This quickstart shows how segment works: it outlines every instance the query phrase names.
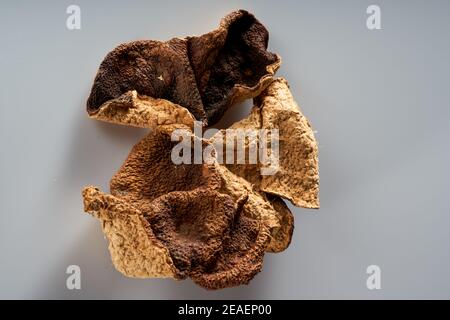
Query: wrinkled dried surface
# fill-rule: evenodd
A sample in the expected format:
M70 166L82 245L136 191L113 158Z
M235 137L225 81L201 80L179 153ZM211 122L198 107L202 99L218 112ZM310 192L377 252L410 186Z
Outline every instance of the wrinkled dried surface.
M261 164L226 164L227 168L232 172L250 182L254 185L256 189L291 200L294 205L307 208L319 208L318 148L310 124L300 111L290 92L287 82L283 79L275 79L259 97L255 99L256 104L248 117L232 125L230 129L279 129L279 156L278 169L273 175L261 175ZM222 136L226 138L226 131L222 131ZM257 142L259 137L253 137Z
M277 196L269 197L265 193L255 189L251 183L233 173L224 166L216 163L216 168L218 173L221 178L222 182L220 189L221 192L229 195L236 201L247 194L248 198L243 207L243 215L247 216L254 219L258 219L262 220L264 224L270 232L270 239L265 251L272 252L280 252L287 248L291 240L293 229L293 218L292 214L286 205ZM281 224L287 220L288 224Z
M177 269L177 277L181 279L186 277L194 270L200 272L208 265L213 264L223 247L223 240L229 235L230 227L234 219L236 211L234 203L230 197L211 190L196 190L187 192L172 192L158 198L151 203L150 210L146 212L145 216L154 234L168 249Z
M194 272L191 276L194 282L208 289L213 289L230 287L248 283L262 268L263 259L265 248L269 239L269 234L264 225L258 220L243 216L239 216L233 223L233 228L228 236L223 243L223 251L217 256L215 261L202 272Z
M295 205L307 208L319 208L317 144L308 121L299 110L284 79L272 79L281 62L278 56L267 51L268 31L253 15L241 10L230 14L222 20L218 29L198 37L177 38L164 42L145 40L120 45L106 56L99 69L87 103L87 110L91 118L114 123L154 129L133 147L128 157L110 182L110 195L90 186L83 190L84 210L101 221L113 262L117 270L130 277L169 277L177 279L189 278L206 289L217 289L246 284L261 270L265 252L279 252L285 250L290 244L294 227L294 217L282 198L289 199ZM194 120L202 120L205 127L218 121L229 107L238 101L253 97L255 105L248 117L234 124L231 128L251 130L258 134L247 138L244 152L248 155L250 146L261 144L261 129L278 129L279 158L275 153L268 153L272 164L278 164L277 171L271 175L263 175L261 169L267 169L269 164L220 164L214 142L228 138L225 129L210 139L200 139L192 134ZM196 164L192 149L189 163L175 164L171 155L181 143L171 140L171 132L181 128L187 133L183 140L186 145L212 149L212 161Z
M238 101L257 96L271 81L273 75L279 67L281 60L277 55L267 51L269 35L265 27L251 14L245 11L241 10L230 14L223 19L218 29L202 36L189 38L189 50L191 61L197 81L209 125L217 123L229 106Z
M119 97L134 89L139 94L158 99L164 99L188 109L196 118L208 125L214 124L232 104L240 100L256 96L269 84L281 61L277 55L267 51L268 33L264 26L250 13L240 10L230 14L223 19L218 29L198 37L176 38L163 42L148 40L136 41L120 45L106 56L99 68L87 102L87 110L90 116L94 116L107 101L116 100L108 107L127 109L136 116L127 102L123 103ZM146 123L146 120L134 119L139 123ZM97 117L102 121L106 117Z
M274 211L276 213L279 227L275 228L271 231L271 237L270 242L266 250L270 252L281 252L288 248L291 242L294 229L294 217L292 213L283 200L279 197L274 195L266 194L266 196L273 207Z
M208 289L218 289L248 283L261 269L265 248L269 239L269 233L260 220L242 216L242 205L246 198L235 204L230 197L212 190L198 189L187 191L171 192L151 201L145 213L135 208L128 202L117 197L100 192L97 188L88 187L83 190L85 210L102 221L104 232L109 241L109 247L113 263L117 269L127 276L136 277L168 277L183 279L189 276L198 284Z
M186 192L172 192L153 201L153 210L146 217L155 235L168 249L177 269L177 278L181 279L189 276L200 285L209 289L218 289L248 283L261 268L264 254L264 249L268 240L268 234L259 220L249 218L241 215L242 208L234 203L229 196L211 190L195 191Z
M187 108L197 119L205 119L205 114L197 87L194 73L190 64L188 55L187 42L183 39L174 38L170 41L164 42L149 40L143 40L122 44L106 55L100 66L92 87L87 103L87 111L92 116L105 102L119 97L129 91L136 90L139 94L158 99L164 99Z
M277 252L285 249L290 241L293 228L293 217L286 205L277 196L269 196L252 188L251 184L216 162L209 164L173 164L171 157L172 149L177 142L171 142L169 132L155 130L134 146L127 159L110 182L111 196L101 193L91 186L83 191L86 211L103 221L104 231L110 242L110 250L113 261L118 270L129 276L146 277L167 276L182 279L188 276L204 288L215 289L248 283L261 269L265 251ZM154 251L158 248L159 260L168 262L152 271L143 266L142 259ZM143 232L149 233L143 238L148 239L146 246L136 245ZM139 264L134 266L131 256ZM169 271L158 273L164 267ZM204 140L204 146L210 145ZM132 212L128 218L126 212ZM118 215L118 211L126 213Z
M146 278L149 277L174 277L176 273L175 267L169 253L169 250L160 243L151 230L148 223L143 217L139 209L138 209L128 202L114 196L103 193L94 187L86 187L83 191L84 210L102 221L103 231L109 242L109 249L113 263L116 269L125 275L132 277Z
M220 185L220 178L214 165L204 163L198 164L194 164L192 159L191 164L174 164L171 157L171 152L173 148L179 142L171 141L170 133L156 130L148 135L133 147L128 157L119 170L113 177L110 182L110 186L111 194L136 204L144 213L146 207L152 200L169 192L176 191L187 191L202 187L202 188L217 189Z
M296 205L313 208L318 207L317 145L308 122L300 112L290 93L287 83L283 78L272 82L258 99L249 116L231 127L233 129L279 129L279 169L274 175L260 175L261 164L231 165L222 165L217 162L194 164L192 149L191 164L174 164L170 154L179 141L171 141L170 135L174 128L183 127L188 131L191 147L195 139L203 148L210 147L217 135L209 141L194 137L188 125L169 121L168 126L160 126L134 146L127 159L110 182L111 195L104 194L90 186L83 191L86 210L102 221L105 234L109 240L112 260L118 270L129 276L140 277L172 277L178 279L191 278L198 284L209 289L217 289L248 283L261 269L265 251L279 252L289 247L295 223L292 214L280 196L289 199Z
M183 164L175 165L171 158L171 151L178 142L172 142L168 133L155 131L143 139L133 148L125 162L111 180L110 184L111 194L122 198L134 204L144 212L152 200L169 192L193 190L200 187L217 190L232 197L235 202L244 197L249 197L243 208L243 215L257 219L262 219L269 230L278 236L271 241L267 251L280 251L285 249L290 241L290 237L292 233L293 224L283 225L284 231L279 231L282 227L279 221L293 221L292 214L286 205L280 205L281 200L274 196L270 202L265 193L255 190L250 183L234 174L218 163L210 164L194 164L191 158L191 164ZM273 202L278 204L276 210ZM205 147L207 142L203 142Z

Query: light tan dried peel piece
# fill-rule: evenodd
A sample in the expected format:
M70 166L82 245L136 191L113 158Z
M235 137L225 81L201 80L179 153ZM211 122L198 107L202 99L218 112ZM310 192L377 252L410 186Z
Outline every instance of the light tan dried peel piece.
M179 127L185 126L191 129L195 120L191 113L185 108L170 101L163 99L158 99L143 95L139 95L134 89L125 93L119 97L106 102L94 113L88 115L93 119L119 124L145 128L155 128L161 126L172 127L170 126Z
M273 81L260 96L255 99L255 105L248 117L232 125L229 129L250 129L254 130L263 129L279 129L279 156L278 169L273 175L262 175L260 170L263 165L259 163L254 165L246 164L226 164L227 168L232 172L253 184L256 189L288 199L296 206L308 208L319 208L319 200L318 147L308 120L301 112L290 91L287 80L280 78ZM217 135L211 139L225 139L227 132L222 130L221 135ZM247 143L257 143L259 136L248 139ZM249 144L245 146L248 153Z

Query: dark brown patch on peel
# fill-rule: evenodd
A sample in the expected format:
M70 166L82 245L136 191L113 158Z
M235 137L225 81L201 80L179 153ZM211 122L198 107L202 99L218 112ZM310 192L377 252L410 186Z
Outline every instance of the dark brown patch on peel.
M157 41L147 40L137 41L120 45L108 54L101 64L93 85L87 103L87 110L89 114L95 113L104 102L118 97L131 90L135 90L140 94L152 97L165 99L185 107L198 119L203 119L205 115L188 57L186 41L181 39L173 39L165 43Z
M155 235L168 249L178 271L177 275L180 279L187 277L195 269L201 269L206 265L210 263L221 250L223 245L223 239L228 236L230 226L236 211L232 199L228 196L209 190L202 191L198 190L187 192L173 192L163 196L154 201L152 205L152 211L146 216Z
M241 215L242 207L235 207L232 198L216 191L206 190L201 191L197 189L189 192L172 192L155 200L152 205L152 210L146 217L155 235L168 249L177 271L176 278L183 279L189 276L198 284L208 289L217 289L246 284L261 270L264 253L269 237L260 221Z
M217 260L206 269L201 272L195 272L190 276L197 284L208 289L216 289L236 286L249 283L257 273L261 271L265 249L269 240L269 234L264 225L258 220L243 216L239 212L230 231L230 236L224 241L223 250L220 255L217 256Z
M194 165L193 160L194 152L191 153L191 164L181 164L177 165L173 163L171 156L172 149L179 142L171 141L170 134L158 131L154 131L147 136L134 146L128 157L120 169L113 177L110 182L111 194L122 198L138 205L144 213L149 208L151 201L163 195L173 191L187 191L199 188L217 189L220 184L220 179L215 171L214 166L203 163Z
M209 78L205 88L199 87L201 92L206 113L209 123L214 123L220 120L227 108L232 104L233 94L233 89L236 85L248 87L250 88L256 86L262 77L267 74L267 66L275 63L278 59L276 55L267 51L268 37L268 32L264 26L252 15L244 11L240 11L234 15L230 15L227 20L228 28L226 40L217 57L209 70Z

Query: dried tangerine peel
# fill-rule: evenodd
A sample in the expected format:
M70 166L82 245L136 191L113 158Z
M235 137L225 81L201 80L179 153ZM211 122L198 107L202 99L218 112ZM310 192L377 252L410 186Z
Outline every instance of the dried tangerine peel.
M278 221L279 227L272 229L270 235L271 235L270 242L265 251L277 253L281 252L288 248L291 242L294 229L294 217L292 213L288 207L283 200L279 197L275 195L266 195L269 201L272 206L275 213Z
M205 119L205 114L193 71L189 61L187 43L185 39L174 38L166 42L147 40L134 41L120 45L107 54L101 63L94 81L87 103L87 110L89 115L95 114L102 105L110 100L118 98L126 92L136 90L139 94L158 99L163 99L186 108L199 120Z
M232 125L230 129L279 129L279 135L279 158L277 171L271 175L261 175L262 164L227 164L227 169L249 181L259 190L282 197L289 200L296 206L308 208L319 208L319 199L318 148L313 131L307 118L302 114L289 89L287 81L283 79L276 79L268 86L262 94L255 99L256 103L248 117ZM225 139L227 132L222 130L221 135L217 135L213 139ZM258 136L254 139L258 141ZM248 143L246 147L248 152Z
M220 253L223 245L223 239L228 237L230 227L235 217L236 209L234 203L229 196L224 195L212 190L197 190L171 192L160 197L151 202L150 210L146 212L145 217L155 235L169 251L173 261L177 268L177 275L180 279L185 278L194 270L201 273L207 265L211 265Z
M158 118L128 108L119 100L122 95L135 90L139 94L156 99L162 99L185 108L190 111L195 118L207 125L211 125L218 121L226 110L237 101L256 96L268 85L281 62L280 57L267 51L268 33L264 26L251 14L243 10L238 10L223 18L218 29L198 37L175 38L165 42L149 40L136 41L120 45L108 54L102 62L95 78L87 104L88 115L97 119L109 121L107 117L95 117L96 113L109 101L108 112L117 107L125 107L132 115L123 115L111 122L133 125L134 122L144 126L149 119ZM163 103L158 100L148 100L150 104L157 102ZM145 110L153 111L147 105ZM225 83L224 76L228 79ZM128 122L128 118L134 119Z
M267 51L269 36L267 29L250 13L241 9L231 13L223 18L218 29L199 37L188 37L190 58L199 88L209 126L218 122L226 110L235 103L258 95L271 81L281 62L281 58L277 55Z
M261 268L264 252L270 239L268 233L269 228L268 224L269 220L263 217L266 211L271 211L266 215L273 220L270 226L277 229L279 225L275 219L273 210L268 202L262 209L263 215L256 212L251 216L246 214L249 201L251 207L256 208L254 195L247 196L247 192L240 191L230 194L222 191L222 174L217 163L209 164L183 164L175 165L171 158L171 152L176 142L171 142L170 129L164 132L156 130L140 141L132 150L127 159L117 173L112 179L110 185L112 195L122 199L136 206L145 215L153 228L155 234L160 240L164 240L176 267L176 278L182 278L190 275L191 269L197 282L211 289L248 282ZM192 221L204 222L209 220L217 224L208 227L215 232L229 215L216 215L227 210L221 209L221 205L226 204L228 209L234 203L241 204L239 216L247 222L242 222L250 233L250 227L256 224L265 231L255 233L264 238L263 245L261 239L257 240L258 251L247 242L248 249L242 246L241 256L247 256L246 251L253 249L247 254L253 257L256 264L252 267L250 261L245 260L245 267L237 265L239 254L232 250L233 268L229 267L221 260L220 265L213 268L210 261L191 261L202 258L198 251L193 255L186 254L192 249L192 244L181 245L181 241L175 242L176 237L167 237L166 233L174 226L170 224L170 212L180 215L185 212ZM207 264L211 266L208 269L208 276L202 274L201 267ZM202 236L202 231L197 228L191 231L192 235ZM217 285L214 279L216 271L221 274ZM233 224L238 222L237 217L233 211ZM208 233L205 237L212 241L212 234ZM227 239L228 246L237 245ZM222 233L224 241L230 235ZM264 199L260 196L257 200L262 203ZM260 255L258 259L254 258L256 253ZM196 215L203 219L195 219ZM210 201L220 200L219 203ZM192 136L192 140L199 139ZM207 142L201 141L206 146ZM181 206L186 210L180 210ZM227 227L231 228L228 222ZM240 273L245 272L245 276Z
M105 235L109 241L109 248L113 262L117 270L128 276L144 278L153 277L171 277L177 279L183 279L189 276L198 284L208 289L217 289L246 284L261 270L265 248L269 239L269 233L260 220L254 219L241 215L242 203L235 204L230 197L212 190L197 189L189 191L171 192L152 201L147 211L143 213L124 200L101 192L95 187L86 187L83 191L85 210L101 221Z
M135 145L124 163L111 180L110 187L112 194L127 200L144 210L153 199L172 191L186 191L202 187L206 189L218 190L222 193L231 196L235 202L244 197L249 197L243 208L243 214L249 217L263 220L268 229L274 234L278 233L277 237L272 239L267 249L269 251L280 251L288 247L279 243L289 244L292 232L293 224L281 226L280 221L292 221L293 217L287 206L278 204L277 210L264 193L254 189L249 182L233 173L223 166L215 162L211 164L206 163L194 164L195 159L191 158L191 164L174 164L171 157L171 151L178 142L171 141L170 130L164 132L157 130L148 135ZM211 144L207 141L201 141L203 148ZM191 144L197 138L191 134ZM281 199L276 200L276 196L271 198L281 203Z
M280 199L270 199L263 193L253 190L251 184L217 163L175 165L170 157L174 142L170 138L170 130L163 131L156 130L143 139L133 148L124 164L111 181L111 195L104 194L90 186L83 191L85 209L103 222L105 234L109 240L112 260L117 269L126 275L136 277L156 277L169 276L180 280L188 276L204 288L215 289L248 283L261 269L265 251L277 252L287 248L292 234L292 214ZM143 259L150 256L150 264L157 260L147 252L158 252L161 261L166 261L165 272L158 273L161 267L152 268L144 264ZM143 240L145 245L139 244Z
M251 13L241 10L230 14L223 19L218 29L199 37L175 38L166 42L147 40L120 45L106 56L99 69L86 106L91 118L115 123L156 129L134 146L125 162L110 181L111 195L103 193L93 187L83 189L85 210L102 221L104 232L109 241L109 248L114 265L123 274L134 277L169 277L180 279L188 277L201 286L210 289L218 289L248 283L261 269L265 252L279 252L287 248L291 241L294 225L293 215L280 196L292 201L295 205L310 208L318 208L318 176L317 145L307 119L301 114L284 79L272 79L281 62L280 57L267 51L268 31ZM210 163L174 165L170 155L177 142L171 141L170 136L174 129L183 128L189 132L191 141L199 141L203 147L210 146L219 136L204 140L194 137L191 130L194 120L202 120L205 126L214 124L233 103L256 95L254 108L247 118L233 125L231 129L279 129L279 170L273 175L264 176L260 174L261 165L220 165L216 158Z
M222 182L220 189L221 192L230 195L235 201L246 194L248 198L243 207L243 215L255 219L259 219L263 222L270 234L270 239L265 251L278 252L285 250L290 243L293 230L293 216L291 212L281 199L275 196L270 198L263 192L258 191L252 184L243 178L238 176L222 165L216 164L218 174L220 175ZM286 224L282 223L289 222Z
M265 226L260 220L251 218L244 216L240 216L235 221L228 237L224 239L223 249L212 268L208 268L203 272L194 272L191 276L194 282L208 289L215 289L236 286L249 283L257 273L261 271L265 249L270 238L270 236Z

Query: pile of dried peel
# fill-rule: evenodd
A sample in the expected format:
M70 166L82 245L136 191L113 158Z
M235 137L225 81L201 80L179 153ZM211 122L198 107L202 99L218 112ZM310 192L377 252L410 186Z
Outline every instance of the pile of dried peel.
M250 13L240 10L230 14L223 19L218 29L198 37L178 38L166 42L150 41L137 41L119 46L106 56L100 67L88 101L88 113L91 118L125 125L151 128L149 134L133 147L126 161L110 181L110 194L103 192L90 185L82 191L85 211L102 221L103 231L109 242L109 249L115 268L129 277L167 277L182 279L189 277L203 288L216 289L246 284L261 270L265 252L281 252L289 246L295 223L292 214L282 198L288 199L296 206L307 208L319 208L318 193L319 189L317 145L309 122L301 113L291 94L286 80L272 77L282 61L278 56L267 51L268 33L264 26ZM222 164L215 160L199 164L174 164L171 158L171 150L177 142L171 141L171 132L182 127L192 133L192 141L199 138L202 148L214 148L215 140L224 138L228 132L224 130L209 139L196 137L192 132L195 120L202 121L204 129L216 123L230 106L246 98L254 98L254 105L248 117L232 125L231 129L279 129L279 166L274 175L261 175L260 164Z

